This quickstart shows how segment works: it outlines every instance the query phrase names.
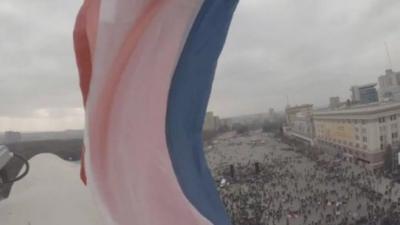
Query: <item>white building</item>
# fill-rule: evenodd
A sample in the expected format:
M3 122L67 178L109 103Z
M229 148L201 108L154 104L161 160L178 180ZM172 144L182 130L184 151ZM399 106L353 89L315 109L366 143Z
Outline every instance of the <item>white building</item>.
M319 146L334 149L341 153L347 158L356 162L364 163L374 168L382 165L384 152L389 145L394 146L399 146L400 108L400 103L379 103L364 105L338 110L314 111L313 116L316 136L315 137L316 142Z
M287 126L283 129L286 135L297 139L307 143L314 146L314 142L313 113L313 105L305 104L307 105L303 105L292 107L286 107L286 122Z
M385 71L385 75L380 76L378 79L379 85L379 99L380 101L391 100L400 101L400 72L394 72L390 69L389 69Z

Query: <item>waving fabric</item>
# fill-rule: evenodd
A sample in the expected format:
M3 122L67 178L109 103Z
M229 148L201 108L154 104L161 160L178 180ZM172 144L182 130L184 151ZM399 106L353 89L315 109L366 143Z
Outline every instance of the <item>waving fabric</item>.
M217 61L223 46L237 1L233 0L86 0L78 14L74 35L76 56L86 114L85 147L81 176L93 193L111 225L229 225L230 221L223 208L205 160L202 145L201 131Z

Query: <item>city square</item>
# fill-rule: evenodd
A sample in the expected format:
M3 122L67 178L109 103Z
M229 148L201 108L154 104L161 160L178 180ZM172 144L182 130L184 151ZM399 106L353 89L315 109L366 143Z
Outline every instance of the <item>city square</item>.
M232 133L225 134L214 140L213 144L207 147L207 158L217 183L223 201L232 219L233 224L253 225L260 224L293 225L306 224L312 225L325 224L337 225L354 224L399 224L399 215L398 199L400 195L400 185L374 173L371 169L363 167L317 150L311 150L296 144L287 145L271 134L256 131L246 135L239 135ZM230 165L234 167L233 172Z

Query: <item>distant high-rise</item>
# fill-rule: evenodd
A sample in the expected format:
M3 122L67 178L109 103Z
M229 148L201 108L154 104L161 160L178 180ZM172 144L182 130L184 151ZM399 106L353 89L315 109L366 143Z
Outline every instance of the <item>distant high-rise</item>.
M383 75L378 78L379 86L379 99L380 101L391 100L400 101L400 72L395 72L390 69L385 70L385 75Z
M204 123L203 128L203 130L210 131L217 131L220 126L220 118L218 116L214 116L213 112L207 112Z
M378 93L376 89L376 83L372 83L364 85L360 86L352 86L350 90L351 90L352 94L352 102L354 103L369 104L367 103L377 102L378 100Z
M274 116L275 115L275 111L274 108L270 108L269 111L269 116Z
M338 96L334 97L330 97L329 106L332 110L333 109L340 107L340 97L336 97Z

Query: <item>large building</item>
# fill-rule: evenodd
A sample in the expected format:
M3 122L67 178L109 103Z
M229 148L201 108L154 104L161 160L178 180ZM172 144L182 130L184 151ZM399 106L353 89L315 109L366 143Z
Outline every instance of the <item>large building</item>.
M385 71L385 75L383 75L378 78L379 86L379 97L380 101L393 100L400 101L400 72L394 72L390 69L389 69Z
M312 114L313 116L313 105L307 104L293 107L286 107L286 122L287 126L285 127L285 131L286 135L287 135L312 145L314 145L314 136L313 119Z
M376 102L378 101L378 93L376 89L376 83L373 83L364 85L360 86L352 86L350 90L351 90L352 94L352 101L353 103L357 103L366 104Z
M341 153L347 158L353 161L366 164L371 167L375 168L381 166L383 162L383 156L385 151L388 146L396 147L399 145L400 109L400 103L390 102L392 103L378 103L366 105L361 105L340 110L330 110L314 111L313 118L315 129L315 139L317 144L322 147L334 149Z
M332 109L339 108L341 106L340 97L334 96L336 97L330 97L329 102L329 107Z
M311 115L313 110L313 105L311 104L302 104L304 105L295 106L291 107L289 105L286 109L286 122L289 126L293 123L296 118L296 115L299 113L308 114L306 115Z
M208 131L217 131L220 126L220 120L218 116L214 116L213 112L207 112L204 123L203 128L203 130Z
M274 108L269 108L269 117L272 118L276 116L276 114Z
M274 122L278 120L279 120L279 116L273 108L270 108L269 111L268 116L268 120Z

